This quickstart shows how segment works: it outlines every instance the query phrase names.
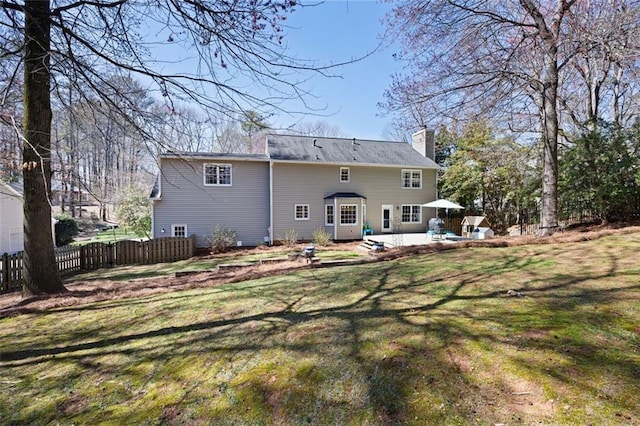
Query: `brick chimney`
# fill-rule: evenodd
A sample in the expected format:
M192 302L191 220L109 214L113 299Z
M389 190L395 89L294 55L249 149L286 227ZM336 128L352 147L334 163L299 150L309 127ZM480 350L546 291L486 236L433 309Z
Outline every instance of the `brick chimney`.
M428 130L425 125L424 127L412 135L412 147L422 155L435 161L435 135L434 130Z

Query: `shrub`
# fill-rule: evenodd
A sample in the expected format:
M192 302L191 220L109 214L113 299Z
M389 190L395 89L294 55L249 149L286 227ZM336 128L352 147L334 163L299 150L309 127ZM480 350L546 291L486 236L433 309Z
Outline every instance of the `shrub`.
M332 237L330 233L323 229L315 229L312 234L313 238L313 242L314 241L316 245L322 246L326 246L332 241Z
M147 194L140 188L131 187L124 191L118 207L117 212L120 224L134 231L138 237L150 237L151 225L151 209Z
M55 242L58 247L70 244L73 241L74 237L78 235L79 231L78 225L75 219L70 216L65 214L62 214L55 217L57 221L55 224Z
M284 230L284 235L278 237L280 243L289 247L293 246L293 245L297 244L298 240L298 234L296 230L294 229L290 229L285 231Z
M236 246L237 242L237 234L234 229L223 226L217 224L213 227L210 242L211 251L215 253L225 252L230 248Z

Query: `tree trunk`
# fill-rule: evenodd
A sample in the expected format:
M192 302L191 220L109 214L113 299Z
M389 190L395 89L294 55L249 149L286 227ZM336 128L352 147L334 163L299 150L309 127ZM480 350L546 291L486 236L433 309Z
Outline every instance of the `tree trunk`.
M54 250L49 192L51 181L51 124L52 116L50 100L50 61L49 52L50 46L49 1L39 0L25 0L25 12L24 96L24 132L23 161L24 197L24 275L23 296L45 293L58 293L66 290L58 273Z
M558 180L558 161L557 157L558 129L557 97L558 91L558 79L557 48L554 44L549 47L545 67L545 77L543 83L543 165L541 220L538 236L548 236L553 234L558 228L557 184Z

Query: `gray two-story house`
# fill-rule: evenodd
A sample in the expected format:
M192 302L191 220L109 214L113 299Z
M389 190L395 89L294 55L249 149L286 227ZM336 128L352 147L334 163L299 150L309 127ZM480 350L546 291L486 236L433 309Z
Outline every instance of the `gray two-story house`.
M264 154L192 153L167 153L160 156L160 176L151 195L152 205L152 237L197 235L198 245L204 246L215 225L235 229L240 246L278 241L288 230L295 230L300 240L311 240L314 230L325 229L336 240L353 240L362 239L365 226L375 234L397 232L424 232L433 209L422 208L422 204L436 199L436 178L438 167L434 161L435 154L433 132L423 129L415 134L412 143L268 134Z

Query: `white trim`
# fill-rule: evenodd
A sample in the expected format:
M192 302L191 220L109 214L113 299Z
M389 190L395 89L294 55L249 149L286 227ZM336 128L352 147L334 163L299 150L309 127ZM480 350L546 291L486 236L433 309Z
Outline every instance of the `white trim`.
M310 208L309 204L295 204L294 207L294 220L299 221L306 221L310 220ZM298 218L298 207L302 207L306 208L306 217Z
M400 209L401 219L403 224L420 224L423 222L422 219L422 206L419 204L402 204ZM409 220L411 221L404 221L404 208L407 207L412 207L411 211L409 213L410 218L413 218L413 207L417 207L418 215L419 220L417 221Z
M325 210L324 214L325 220L325 226L335 226L335 208L334 204L325 204ZM332 213L333 219L333 223L328 223L327 218L328 220L327 208L330 207L333 209Z
M334 240L337 240L338 238L338 226L336 226L336 213L338 210L338 202L337 198L335 198L333 199L334 211L334 226L333 224L334 232Z
M388 233L393 231L393 205L381 205L381 232L384 233ZM385 228L384 225L384 211L385 209L390 211L389 218L389 227Z
M423 177L422 170L420 169L401 169L401 189L419 190L423 188ZM413 178L413 176L412 176L414 172L419 172L420 174L419 183L419 187L416 187L412 186ZM405 172L411 173L410 184L410 186L404 186L404 176Z
M350 227L358 226L358 205L356 204L340 204L339 219L339 226ZM355 207L355 222L353 223L349 223L343 224L342 221L342 216L341 211L342 213L342 207Z
M433 166L426 165L422 165L400 164L386 164L357 162L353 162L353 166L381 167L384 168L393 168L410 167L414 169L425 169L438 170L442 168L434 163ZM343 162L306 161L294 160L271 160L275 163L292 164L302 164L307 165L312 164L321 165L344 166L345 162Z
M175 234L175 228L178 227L184 227L184 237L188 237L188 231L187 224L171 224L171 236L173 237L177 236Z
M342 183L349 183L350 181L350 167L340 167L339 182ZM347 172L347 179L345 180L342 179L343 175L343 170L346 170Z
M215 186L216 187L228 187L232 186L233 178L233 168L232 164L228 163L220 163L205 162L203 165L203 185L209 187ZM218 183L206 183L207 178L207 174L206 170L207 166L214 166L218 170L223 167L229 167L229 183L222 184ZM216 177L217 177L219 181L219 173Z
M363 197L361 200L361 207L360 205L361 213L361 218L360 235L361 240L364 236L364 226L367 221L366 216L366 207L365 200Z

